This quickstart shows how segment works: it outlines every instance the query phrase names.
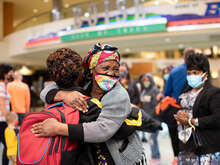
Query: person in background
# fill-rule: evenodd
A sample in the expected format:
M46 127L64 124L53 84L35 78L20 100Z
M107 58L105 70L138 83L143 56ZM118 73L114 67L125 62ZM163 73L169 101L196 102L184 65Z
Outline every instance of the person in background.
M141 108L153 118L156 119L155 110L155 108L158 103L158 102L156 99L156 97L160 91L159 90L156 86L154 80L153 81L153 76L149 73L148 73L144 75L143 76L141 80L141 81L144 87L144 88L140 96L141 106ZM160 160L160 153L157 139L159 131L154 132L156 133L152 133L151 132L149 141L150 143L151 153L151 157L150 164L154 164L159 162ZM145 141L146 139L145 133L143 132L141 133L143 134L142 141Z
M179 97L182 109L174 116L178 123L178 135L180 142L179 165L220 165L220 145L219 141L220 135L220 88L216 87L211 84L210 77L210 67L209 62L207 57L202 54L190 54L186 60L187 74L187 85L184 89L182 93ZM197 137L194 136L196 132Z
M172 69L168 78L166 82L166 85L164 91L164 95L166 96L170 96L178 100L178 98L183 89L186 82L186 74L187 76L186 66L185 62L188 55L195 52L194 51L194 50L190 48L188 48L184 50L183 55L184 60L184 64L182 64Z
M164 96L169 96L175 98L178 102L178 98L186 83L186 77L187 73L186 66L185 62L188 55L194 53L194 50L190 48L186 49L185 49L183 53L184 63L172 69L172 70L166 83L164 91ZM170 137L171 137L172 146L174 153L174 158L172 162L172 165L177 165L178 163L179 145L179 141L178 137L177 126L170 127L169 125L168 125Z
M138 80L136 84L137 88L139 92L139 96L140 95L144 88L144 86L141 80L142 78L145 74L141 74L138 78Z
M25 116L25 114L29 112L30 108L30 99L31 101L30 94L30 90L28 85L23 82L22 81L23 78L20 72L16 71L14 74L14 81L9 83L8 83L7 87L10 95L10 100L11 104L12 112L14 112L18 114L19 122L19 126L20 126Z
M173 67L174 66L170 65L166 67L162 70L162 76L164 83L164 87L162 88L165 88L167 80L168 80L170 73L173 68ZM160 101L162 98L163 100L164 95L163 92L160 92L157 96L157 100Z
M173 68L173 67L174 66L170 65L166 67L162 70L163 81L164 79L164 88L165 86L165 85L169 77L170 73Z
M9 102L10 96L7 89L7 83L11 81L13 81L13 69L10 65L6 64L0 64L0 142L4 145L3 152L2 161L2 165L8 165L9 161L6 154L7 148L6 150L6 145L5 141L4 132L7 126L6 120L5 118L10 109L10 100Z
M7 156L10 161L11 161L11 165L16 165L16 160L17 150L18 140L16 135L18 134L18 129L16 127L18 123L18 115L14 112L9 112L6 116L6 121L8 125L8 126L5 130L4 134L7 148Z
M136 85L136 81L135 80L131 78L129 71L129 68L127 64L128 63L122 62L119 69L120 73L120 82L122 85L128 92L130 99L131 103L135 105L138 105L139 101L139 93L138 89Z

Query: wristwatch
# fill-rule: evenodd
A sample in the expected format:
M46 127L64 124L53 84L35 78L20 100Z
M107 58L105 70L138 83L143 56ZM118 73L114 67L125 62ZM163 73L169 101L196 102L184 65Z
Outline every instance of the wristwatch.
M198 127L199 125L198 119L197 117L194 121L195 126Z

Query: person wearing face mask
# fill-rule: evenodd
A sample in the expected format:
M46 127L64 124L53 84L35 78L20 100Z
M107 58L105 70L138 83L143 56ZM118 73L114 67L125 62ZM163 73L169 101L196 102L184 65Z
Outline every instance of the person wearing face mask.
M173 68L173 67L174 66L170 65L168 66L165 68L164 68L162 72L163 72L163 76L164 84L166 84L167 81L169 77L170 73ZM164 85L164 86L165 86L165 85Z
M157 119L155 113L155 108L158 103L156 97L159 93L160 92L158 88L157 88L153 79L153 76L149 73L146 74L142 76L141 83L142 83L144 88L140 96L141 106L141 107L146 113L150 114L152 118ZM160 153L157 139L159 131L154 132L156 133L151 133L149 141L150 141L151 155L150 165L151 164L158 163L160 160ZM145 134L145 132L142 132L142 141L144 141L146 137Z
M68 136L69 139L84 142L95 143L93 147L93 151L97 151L95 155L97 162L94 164L121 165L134 165L145 164L146 160L140 140L135 132L124 139L119 140L114 139L113 135L117 132L126 118L131 113L130 101L127 92L119 83L119 69L120 55L116 47L114 47L107 45L96 44L84 59L83 66L90 74L91 79L86 92L92 97L99 99L101 101L102 107L100 114L97 120L92 122L83 123L76 125L69 125L63 124L51 119L38 124L34 125L33 132L38 136L44 136L57 135ZM55 101L65 101L67 96L67 92L64 94L60 94L64 91L57 91L52 100ZM44 98L48 102L48 93ZM47 93L49 91L43 91Z
M4 132L7 126L6 120L6 116L7 114L10 110L10 100L9 102L10 96L8 92L7 86L8 82L12 81L13 79L13 69L10 65L6 64L0 64L0 144L1 142L4 146L3 151L2 161L2 165L8 165L9 161L6 154L6 145L5 141Z
M182 64L173 68L169 75L168 79L166 82L164 90L164 97L169 96L176 99L178 101L179 96L181 93L187 80L186 79L187 72L186 70L186 66L185 62L188 55L194 52L194 49L190 48L186 48L183 53L183 56L184 64ZM177 129L177 125L173 126L168 125L169 131L170 136L173 150L174 158L171 164L173 165L177 165L178 164L179 142Z
M208 58L202 54L195 54L195 53L188 56L186 60L187 74L187 86L179 97L182 109L174 116L178 123L178 136L180 143L179 164L188 165L220 165L220 145L219 141L220 135L220 89L212 85L210 79L210 68Z
M131 77L129 72L129 68L127 64L128 63L122 62L119 69L120 73L120 82L122 85L127 91L129 95L131 103L135 105L138 105L140 101L139 98L140 93L139 92L138 88L136 84L136 81L132 78Z

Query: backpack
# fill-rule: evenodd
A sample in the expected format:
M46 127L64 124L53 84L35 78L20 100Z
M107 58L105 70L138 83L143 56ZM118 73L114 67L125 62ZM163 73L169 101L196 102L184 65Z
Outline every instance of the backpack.
M78 142L76 141L71 141L66 137L62 136L46 137L36 137L31 131L32 125L43 121L49 118L54 118L63 123L74 124L79 124L79 111L75 110L62 102L50 105L40 112L36 112L30 113L26 115L20 128L18 142L17 165L24 165L28 164L39 165L65 165L74 164L76 158Z

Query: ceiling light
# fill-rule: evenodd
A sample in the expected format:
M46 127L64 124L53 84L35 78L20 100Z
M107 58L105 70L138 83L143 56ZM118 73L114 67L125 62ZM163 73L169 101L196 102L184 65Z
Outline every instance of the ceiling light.
M166 0L166 2L170 3L168 4L173 4L174 3L173 0Z
M179 49L183 49L184 47L184 45L183 44L179 44L178 47Z
M84 16L87 17L89 17L91 15L87 12L85 12Z
M54 14L58 12L57 9L52 9L52 11L50 11Z
M155 1L154 3L155 5L159 5L159 1Z
M22 68L18 70L21 74L25 76L32 75L33 73L33 71L25 66L22 66Z
M165 42L169 43L171 40L170 38L165 38Z
M37 20L36 16L35 18L34 16L33 21L36 22Z
M48 0L43 0L44 3L48 3L50 1Z
M211 72L211 76L214 80L215 79L219 77L219 75L218 71L215 71Z
M37 13L38 11L38 9L33 9L33 13Z
M126 48L125 51L126 53L130 53L131 51L131 49L130 48Z
M64 5L65 8L69 8L71 6L68 4L69 3L65 4Z

